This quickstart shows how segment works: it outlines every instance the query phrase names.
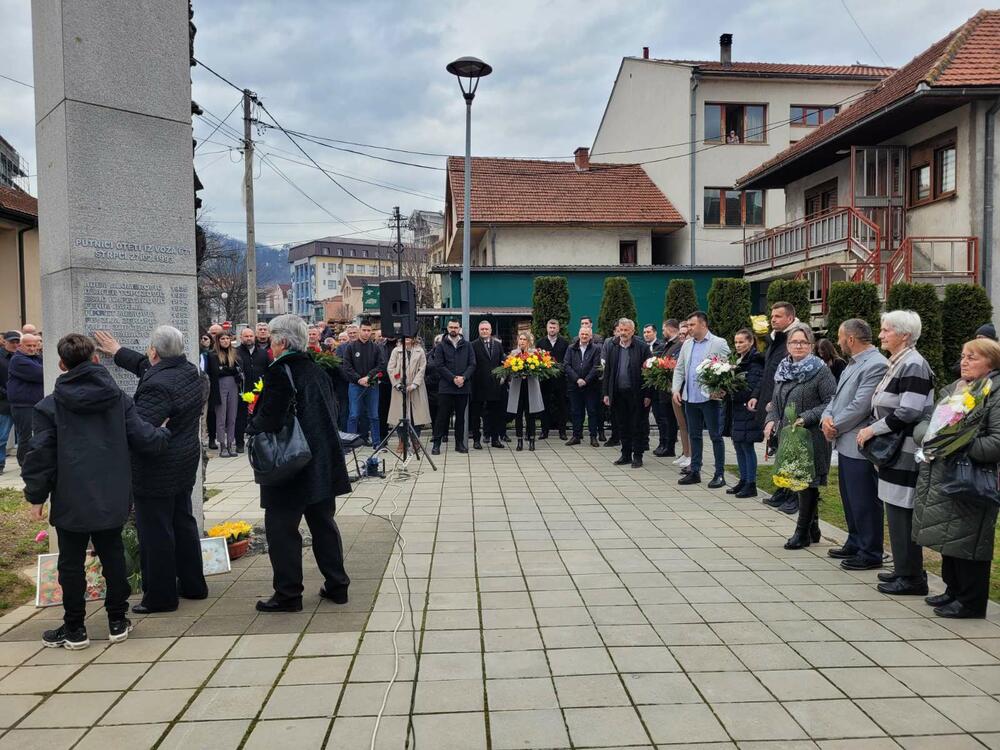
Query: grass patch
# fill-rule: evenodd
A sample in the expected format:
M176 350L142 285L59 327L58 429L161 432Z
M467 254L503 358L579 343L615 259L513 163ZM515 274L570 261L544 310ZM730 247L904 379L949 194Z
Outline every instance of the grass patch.
M34 564L38 553L48 551L47 543L37 543L33 540L39 531L47 528L47 523L34 521L28 516L28 506L21 491L0 487L0 614L29 601L34 596L34 586L20 575L20 571Z
M819 514L821 519L842 530L847 531L847 525L840 494L838 477L835 471L830 472L827 486L820 488L820 497ZM990 598L1000 602L1000 546L995 546L990 585ZM759 465L757 475L758 488L770 494L777 490L772 481L774 465ZM925 548L923 554L925 569L940 576L941 566L941 557L937 552ZM890 549L887 526L884 529L884 543L886 551ZM739 476L738 466L727 465L727 471L731 474Z
M207 500L212 498L220 494L222 490L217 488L205 489L205 499Z

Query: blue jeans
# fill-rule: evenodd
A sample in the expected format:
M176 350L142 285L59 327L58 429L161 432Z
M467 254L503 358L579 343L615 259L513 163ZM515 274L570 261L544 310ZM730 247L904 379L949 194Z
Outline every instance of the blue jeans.
M366 388L354 383L350 383L348 392L349 398L349 415L347 423L347 433L357 433L359 417L363 411L368 420L372 444L377 446L380 441L379 420L378 406L379 402L379 394L378 387L374 386Z
M10 433L13 427L13 420L10 414L0 414L0 468L5 465L7 445Z
M736 454L739 469L740 479L745 485L752 484L756 484L757 464L757 457L755 449L755 442L734 441L733 444Z
M716 400L709 400L701 403L685 402L685 411L691 448L691 461L690 470L694 473L700 473L703 463L703 430L708 430L713 449L716 476L724 475L725 461L725 448L722 434L723 424L721 409L721 402Z
M581 389L574 384L570 384L567 390L571 413L573 434L574 438L582 438L583 434L584 417L586 413L590 437L596 437L598 433L599 422L598 417L599 394L596 387L590 386Z

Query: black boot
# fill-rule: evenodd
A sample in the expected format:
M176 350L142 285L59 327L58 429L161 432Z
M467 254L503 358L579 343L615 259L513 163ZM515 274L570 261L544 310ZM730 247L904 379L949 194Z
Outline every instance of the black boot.
M604 428L600 428L598 432L598 440L603 443L607 440Z
M518 451L523 451L523 438L519 437L518 437L516 442L516 446L515 450Z
M735 495L743 489L746 485L745 481L741 479L733 486L728 488L725 492L730 495Z
M627 453L623 451L621 455L617 460L612 463L615 465L628 465L632 463L632 457L631 453Z
M440 455L440 441L434 440L432 442L432 446L431 455Z
M810 538L812 543L819 543L822 537L819 523L818 508L818 498L817 502L814 506L813 515L810 525Z
M530 437L528 439L528 450L531 451L535 451L535 439Z
M736 498L747 498L756 497L758 493L756 483L745 484L745 486L734 494Z
M784 548L789 550L800 549L810 546L811 541L810 534L810 529L818 499L817 490L811 488L798 493L799 509L795 531L791 537L786 541Z

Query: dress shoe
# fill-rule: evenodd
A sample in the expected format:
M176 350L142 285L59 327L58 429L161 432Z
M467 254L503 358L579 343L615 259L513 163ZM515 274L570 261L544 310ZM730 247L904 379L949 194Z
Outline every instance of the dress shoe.
M303 609L301 600L280 601L273 597L266 600L258 600L256 604L256 610L260 612L277 613L299 612Z
M591 447L600 447L600 444L598 438L594 437L590 437L590 443Z
M935 615L945 618L955 618L959 619L974 618L984 618L986 613L985 609L981 611L976 611L969 608L957 600L954 600L947 604L933 608Z
M884 594L905 596L912 595L926 596L928 593L928 586L926 581L918 582L908 581L902 578L898 578L893 581L885 583L881 583L877 585L877 590Z
M215 440L211 439L208 444L208 449L211 450L217 450L218 446Z
M946 591L944 593L928 596L924 600L926 604L932 607L942 607L948 605L956 599Z
M349 599L348 594L348 588L345 586L329 590L328 591L324 585L319 591L319 596L322 598L327 599L337 604L343 604L347 603Z
M710 489L717 489L726 486L724 476L720 475L715 475L712 479L707 486Z
M473 448L477 450L482 450L483 446L480 440L478 439L474 439L473 444Z
M733 495L737 498L748 498L755 497L759 494L755 483L749 483Z
M439 442L433 442L432 446L431 455L440 455L441 450Z
M507 443L511 442L511 438L506 434L501 435L501 440L506 443Z
M634 454L632 459L631 466L634 469L641 468L643 465L642 453L639 453Z
M663 457L672 457L670 458L676 457L676 452L674 448L668 448L664 454L663 453Z
M605 443L605 447L617 447L621 445L620 439L615 438L611 438Z
M604 442L607 440L605 432L603 429L600 429L598 433L598 439L600 442Z
M631 456L623 454L613 462L613 465L622 465L631 464L632 460Z
M543 440L547 439L549 434L549 430L541 430L539 434L538 439Z
M888 583L897 580L898 576L893 569L876 574L879 581Z
M469 452L468 446L464 444L460 444L456 446L456 452L466 454Z
M157 613L173 612L177 610L178 606L160 608L154 607L149 607L141 603L132 606L132 612L136 614L144 614L142 615Z
M881 560L871 560L863 558L859 556L852 557L841 559L840 567L845 570L852 571L861 571L879 569L883 566Z
M734 495L744 488L745 482L741 479L733 486L726 489L726 494Z
M656 447L653 451L653 455L657 457L665 457L668 450L666 446L661 444Z
M565 442L565 446L571 446L580 445L582 441L580 437L574 437Z
M536 448L535 438L528 438L528 450L533 452Z
M692 471L678 480L677 485L692 485L701 483L700 473Z
M834 559L844 559L855 558L857 555L857 551L844 546L840 547L832 547L827 550L827 556Z
M237 445L236 448L236 453L239 454L243 454L245 451L245 446L241 445Z
M778 508L784 504L785 500L779 495L773 495L762 500L763 504L764 504L774 508Z
M204 600L208 598L208 594L207 590L203 592L198 594L189 594L182 592L178 592L179 597L183 599L190 600Z
M519 437L517 439L515 451L523 451L523 439Z
M780 511L789 515L797 513L799 510L799 500L793 495L790 499L786 500L779 508Z
M504 449L506 447L500 439L495 438L489 443L492 448Z
M565 441L567 440L567 431L565 430L560 430L559 433L559 439Z

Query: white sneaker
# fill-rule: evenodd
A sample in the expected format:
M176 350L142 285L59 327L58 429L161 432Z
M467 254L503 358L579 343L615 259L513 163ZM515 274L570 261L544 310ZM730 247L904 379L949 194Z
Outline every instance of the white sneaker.
M678 465L682 468L686 468L690 466L691 462L691 458L686 456L684 456L682 462Z
M676 458L672 461L672 465L677 466L682 466L686 458L683 454Z

